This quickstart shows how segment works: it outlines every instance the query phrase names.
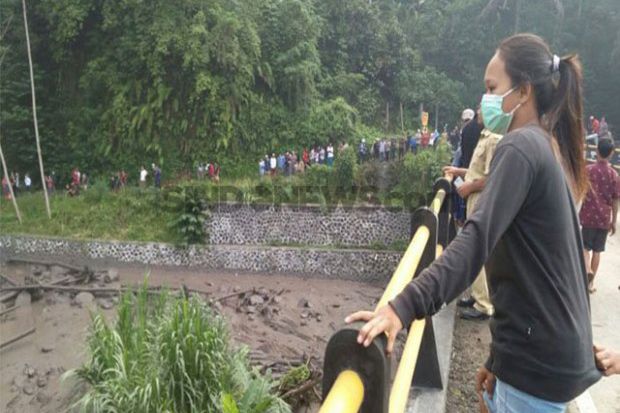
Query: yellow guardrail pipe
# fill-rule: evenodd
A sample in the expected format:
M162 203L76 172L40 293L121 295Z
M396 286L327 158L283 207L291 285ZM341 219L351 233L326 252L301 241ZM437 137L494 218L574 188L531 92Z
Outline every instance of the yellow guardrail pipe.
M387 286L381 299L377 305L377 309L387 305L389 301L395 298L405 287L412 279L424 251L424 249L430 237L430 232L428 228L423 226L418 229L414 235L411 242L398 265L388 285Z
M431 209L435 215L438 215L440 211L442 205L445 199L446 195L446 194L445 190L441 189L439 190L438 190L431 204L430 210Z
M410 389L414 374L426 322L423 318L422 320L416 320L411 324L406 341L394 380L392 384L389 401L389 413L401 413L405 411L409 396ZM437 258L443 253L443 247L437 244L436 253Z
M425 320L416 320L411 324L405 345L394 380L392 384L389 401L389 413L401 413L405 411L409 397L409 393L422 340L424 329L426 324Z
M320 408L319 413L357 413L361 407L364 397L364 386L359 374L351 370L345 370L340 373L333 385L327 397Z
M405 410L425 325L425 320L417 320L412 323L390 394L389 413L401 413ZM399 294L413 278L430 237L430 230L425 225L418 228L387 286L376 308L384 306ZM340 373L329 392L318 413L358 413L364 398L364 387L360 376L352 370L346 370ZM430 208L437 216L446 197L446 192L440 188L432 202ZM437 256L441 254L441 246L437 245Z

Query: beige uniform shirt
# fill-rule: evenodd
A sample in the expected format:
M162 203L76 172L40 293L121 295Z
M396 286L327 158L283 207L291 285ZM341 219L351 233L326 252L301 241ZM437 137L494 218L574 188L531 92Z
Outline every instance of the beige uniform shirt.
M479 179L487 178L490 170L491 163L496 147L502 136L491 132L486 129L484 129L481 133L480 137L472 156L468 171L465 176L465 182L472 182ZM470 193L467 199L467 213L469 215L475 211L476 205L480 195L480 192Z

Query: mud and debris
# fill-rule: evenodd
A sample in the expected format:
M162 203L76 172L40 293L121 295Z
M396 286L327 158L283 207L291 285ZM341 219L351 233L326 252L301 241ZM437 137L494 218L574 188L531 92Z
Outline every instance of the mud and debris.
M149 292L157 293L164 288L172 293L199 297L207 302L227 320L231 337L236 344L248 346L251 363L264 373L280 378L302 365L307 371L304 381L282 391L298 406L297 412L316 411L320 385L323 353L330 336L344 324L344 317L353 311L374 308L382 291L381 287L356 282L307 278L295 276L173 269L161 267L146 268L133 266L83 267L41 260L2 263L0 285L0 335L3 341L20 333L30 332L0 349L0 411L8 413L65 411L81 387L74 379L60 380L63 372L80 366L86 359L86 340L92 312L99 311L110 320L114 319L120 293L141 286L148 271Z

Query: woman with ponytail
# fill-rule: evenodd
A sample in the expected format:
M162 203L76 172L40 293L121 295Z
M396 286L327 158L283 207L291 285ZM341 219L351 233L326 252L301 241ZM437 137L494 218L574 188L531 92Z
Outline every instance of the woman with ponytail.
M518 34L502 41L488 65L485 74L486 93L480 102L484 126L492 132L504 135L495 152L488 180L479 200L479 208L466 222L462 230L435 262L426 269L386 306L374 312L361 311L347 317L346 322L366 321L358 336L358 342L367 347L378 334L387 333L390 352L398 331L415 320L434 314L445 304L457 298L472 282L485 264L495 314L491 320L492 344L487 362L478 370L476 386L482 400L491 413L535 413L564 412L568 403L600 378L594 359L587 279L576 207L584 196L588 187L583 154L585 132L582 117L582 73L578 56L570 55L561 58L553 53L540 37L530 34Z

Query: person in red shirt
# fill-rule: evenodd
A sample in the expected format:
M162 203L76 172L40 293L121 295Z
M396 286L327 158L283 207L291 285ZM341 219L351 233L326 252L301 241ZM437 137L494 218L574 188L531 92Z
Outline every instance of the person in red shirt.
M9 179L5 176L2 179L2 189L6 200L11 200L10 183Z
M305 165L308 166L309 166L310 162L309 154L307 148L304 148L302 156L302 159Z
M123 189L126 185L128 176L125 170L123 168L120 173L120 184Z
M49 195L53 194L54 188L53 179L51 175L49 175L45 177L45 182L47 190Z
M601 253L605 250L607 234L615 235L618 207L620 196L620 179L617 172L610 166L609 161L614 151L614 145L610 139L601 139L598 144L597 162L587 166L587 172L590 183L590 189L581 208L579 216L582 227L582 236L586 266L588 274L590 292L595 292L593 282L599 266Z
M219 182L220 178L220 174L221 168L219 164L215 162L213 174L213 179L215 182Z
M430 141L430 133L426 127L425 127L422 132L421 137L421 146L425 149L428 145Z
M80 176L79 172L77 168L74 168L72 171L72 185L79 185L80 181Z

